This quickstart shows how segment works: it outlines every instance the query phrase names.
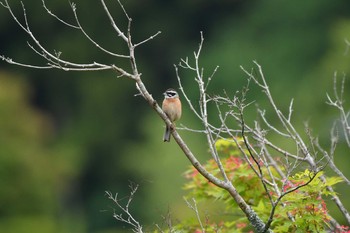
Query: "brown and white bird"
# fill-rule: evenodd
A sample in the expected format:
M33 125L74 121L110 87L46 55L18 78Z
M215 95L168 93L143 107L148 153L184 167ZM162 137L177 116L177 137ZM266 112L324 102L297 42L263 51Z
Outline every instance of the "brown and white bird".
M162 104L162 108L163 110L171 121L173 122L179 119L180 119L182 112L182 107L180 99L178 94L174 89L170 88L169 87L163 94L165 98L164 99ZM167 126L163 137L163 141L166 142L170 142L171 128Z

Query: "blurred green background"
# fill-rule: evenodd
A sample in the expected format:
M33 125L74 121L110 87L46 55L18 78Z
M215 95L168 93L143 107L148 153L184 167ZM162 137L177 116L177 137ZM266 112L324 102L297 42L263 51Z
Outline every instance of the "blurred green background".
M135 97L135 85L131 80L117 78L113 72L67 72L55 70L36 70L10 65L1 61L0 69L0 232L14 233L23 232L89 232L93 233L128 232L127 227L112 218L114 205L105 196L106 189L125 198L129 193L129 181L141 185L132 204L133 215L149 230L154 228L154 224L165 224L161 216L171 212L175 224L190 215L182 197L183 173L190 164L172 140L171 144L162 143L163 123L140 97ZM123 3L133 21L132 33L135 41L140 41L160 30L162 34L136 50L136 57L143 80L155 99L162 102L162 92L169 87L178 87L173 66L183 57L192 56L200 40L200 30L204 33L205 41L201 59L207 75L219 64L219 70L210 87L210 93L222 94L224 89L233 94L245 84L245 76L239 66L243 65L248 70L253 67L252 60L257 60L262 66L272 91L282 109L287 111L291 97L295 100L294 114L296 125L302 130L304 121L309 121L315 133L327 147L330 126L338 115L336 111L325 104L327 92L332 93L333 75L336 70L340 78L350 71L350 53L346 54L345 38L350 39L350 2L346 0L334 1L300 1L272 0L268 1L224 0L220 1L200 0L179 0L175 1L153 0L128 0ZM113 58L100 51L82 36L78 31L64 26L44 12L41 1L25 0L24 3L32 30L48 51L62 51L61 57L76 62L86 63L94 61L109 64L113 63L127 69L129 64L127 60ZM126 51L125 45L113 30L102 8L100 1L89 1L77 0L77 11L84 28L95 40L106 48L121 53ZM23 63L46 64L27 45L27 41L33 44L14 22L6 9L0 6L0 53ZM201 160L208 160L207 148L203 147L205 138L182 130L181 134ZM74 19L68 1L47 0L46 4L58 15L73 23ZM116 0L105 0L119 25L125 29L127 22ZM336 161L349 177L349 149L338 150ZM193 75L185 72L183 76L184 86L196 102L196 84L193 80ZM185 104L181 123L194 128L201 127ZM262 106L266 103L260 90L253 88L249 95L249 99L257 99ZM18 18L23 20L20 2L16 0L8 0ZM349 193L349 188L341 184L337 189L349 210L350 202L343 196ZM349 80L344 91L350 97ZM335 209L333 215L340 216Z

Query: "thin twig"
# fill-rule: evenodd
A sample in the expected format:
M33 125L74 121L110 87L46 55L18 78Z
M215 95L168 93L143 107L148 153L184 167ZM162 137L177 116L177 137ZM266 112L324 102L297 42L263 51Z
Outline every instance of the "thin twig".
M193 204L191 204L185 197L184 199L188 207L195 212L196 217L201 229L201 232L203 233L207 232L206 231L201 220L197 206L196 200L193 198L191 199Z

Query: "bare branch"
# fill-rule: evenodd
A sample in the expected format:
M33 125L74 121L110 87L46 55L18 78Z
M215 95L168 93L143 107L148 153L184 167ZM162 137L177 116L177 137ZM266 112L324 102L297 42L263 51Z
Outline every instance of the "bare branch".
M263 176L263 173L261 168L260 161L257 160L252 151L254 150L248 142L248 140L245 134L245 123L243 115L243 108L240 109L241 123L242 129L241 134L245 145L251 158L253 159L255 163L258 168L258 172L254 169L253 169L257 175L260 179L262 183L266 193L267 194L269 198L271 203L273 203L272 197L267 187L266 181L265 180Z
M109 11L109 10L104 1L105 0L101 0L101 2L106 13L110 20L112 26L118 34L118 36L122 38L125 42L128 42L128 38L125 35L119 28L115 22L112 16ZM121 6L122 6L120 2L121 1L118 1ZM129 20L129 17L128 18Z
M131 19L127 13L124 7L120 1L121 0L117 0L125 15L129 22L130 20L131 22Z
M148 41L153 39L161 33L161 31L158 31L158 32L146 39L134 45L135 48L147 42L148 42Z
M138 221L134 218L129 209L131 203L136 192L138 188L138 185L135 185L131 183L129 186L131 190L130 195L125 206L123 206L118 198L118 194L117 192L114 196L110 191L105 191L105 192L109 199L111 199L117 207L121 210L121 211L120 215L115 212L114 211L113 217L117 220L125 223L131 226L133 231L133 232L142 233L142 227ZM127 216L125 218L123 214Z
M198 222L200 225L202 231L200 232L205 233L206 231L201 220L197 206L196 200L193 198L191 199L192 203L190 203L185 197L184 199L188 207L195 212L196 217Z
M215 75L219 67L220 66L216 66L212 74L208 77L207 82L205 88L206 91L211 81Z
M346 44L346 48L344 54L345 55L347 55L350 47L350 43L348 39L345 38L344 40Z
M104 52L108 54L116 57L125 58L130 58L130 56L117 54L107 50L102 47L94 40L87 34L81 25L76 11L75 5L73 6L72 4L72 8L76 22L78 26L77 29L79 29L90 42L91 42L98 48Z
M64 20L56 15L57 14L52 13L52 12L46 5L45 0L42 0L42 3L44 8L47 12L50 15L58 20L58 21L67 26L75 29L80 29L80 27L69 23ZM73 12L75 12L76 6L74 3L70 3L71 5L72 10L73 8Z
M244 72L248 75L249 78L253 79L258 86L262 88L277 116L283 127L288 133L290 137L295 143L298 149L297 151L301 151L304 157L304 160L296 160L293 167L296 167L298 163L304 161L308 163L312 171L317 172L320 168L317 167L317 163L315 161L315 153L313 156L310 152L308 148L300 135L289 120L290 118L284 116L278 108L271 94L260 65L256 62L254 62L257 66L259 71L260 81L256 78L255 78L253 74L248 72L242 68ZM345 208L338 196L332 194L332 199L336 204L339 208L349 223L350 225L350 216L348 212ZM334 96L338 96L337 101L333 101L329 98L330 103L334 103L338 106L338 102L342 102L339 96L337 94ZM325 183L325 177L323 174L320 178ZM326 187L330 191L334 189L330 186ZM342 97L342 90L340 95ZM325 163L328 164L329 160ZM344 120L341 121L344 122Z
M268 121L265 116L265 110L262 110L258 109L258 111L260 114L260 116L261 118L268 127L268 128L272 130L278 134L284 137L289 138L290 138L290 135L282 132L278 130L278 129L268 122Z
M193 105L191 101L184 90L183 86L182 85L181 79L179 75L178 68L176 65L174 65L177 79L179 84L179 89L180 89L188 104L191 110L196 116L199 119L201 119L201 117Z
M291 120L293 109L293 105L294 99L292 99L290 103L289 110L288 118L287 118L290 123L291 121Z
M220 127L215 127L209 123L207 106L210 101L214 101L219 111L218 105L220 98L215 97L211 98L207 95L206 90L208 86L206 82L210 82L217 69L215 69L212 75L206 80L204 80L204 69L199 66L199 58L202 48L204 39L201 31L201 40L198 47L198 50L194 52L194 64L193 66L189 64L189 58L181 59L179 66L185 69L195 72L195 81L197 82L199 91L199 111L194 107L191 101L188 97L182 85L177 66L175 66L176 75L179 83L180 89L191 109L198 119L202 122L209 150L217 165L224 180L218 180L218 178L214 177L201 166L197 167L197 159L193 158L191 154L185 153L197 170L211 182L217 186L227 190L241 208L257 231L259 231L264 228L264 224L252 209L243 199L232 184L228 177L222 164L216 149L215 143L218 138L222 138L221 133L227 133L231 134L235 130L230 130L225 123L226 115L219 114L220 118L222 122ZM187 152L187 146L182 144L182 143L177 137L176 133L174 131L173 136L183 150Z
M54 68L50 65L44 66L38 66L26 64L13 61L12 58L6 57L4 55L0 55L0 59L12 65L16 65L29 68L40 69L51 69Z

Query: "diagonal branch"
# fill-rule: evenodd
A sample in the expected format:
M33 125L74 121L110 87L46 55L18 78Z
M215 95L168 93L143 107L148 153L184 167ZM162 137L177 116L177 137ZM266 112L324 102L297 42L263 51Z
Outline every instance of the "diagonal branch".
M128 38L125 35L119 28L115 22L112 16L109 11L109 10L104 1L105 0L101 0L102 5L109 19L112 26L117 33L119 37L120 37L126 42L128 42ZM121 7L124 9L121 3L119 2L121 1L118 1Z

